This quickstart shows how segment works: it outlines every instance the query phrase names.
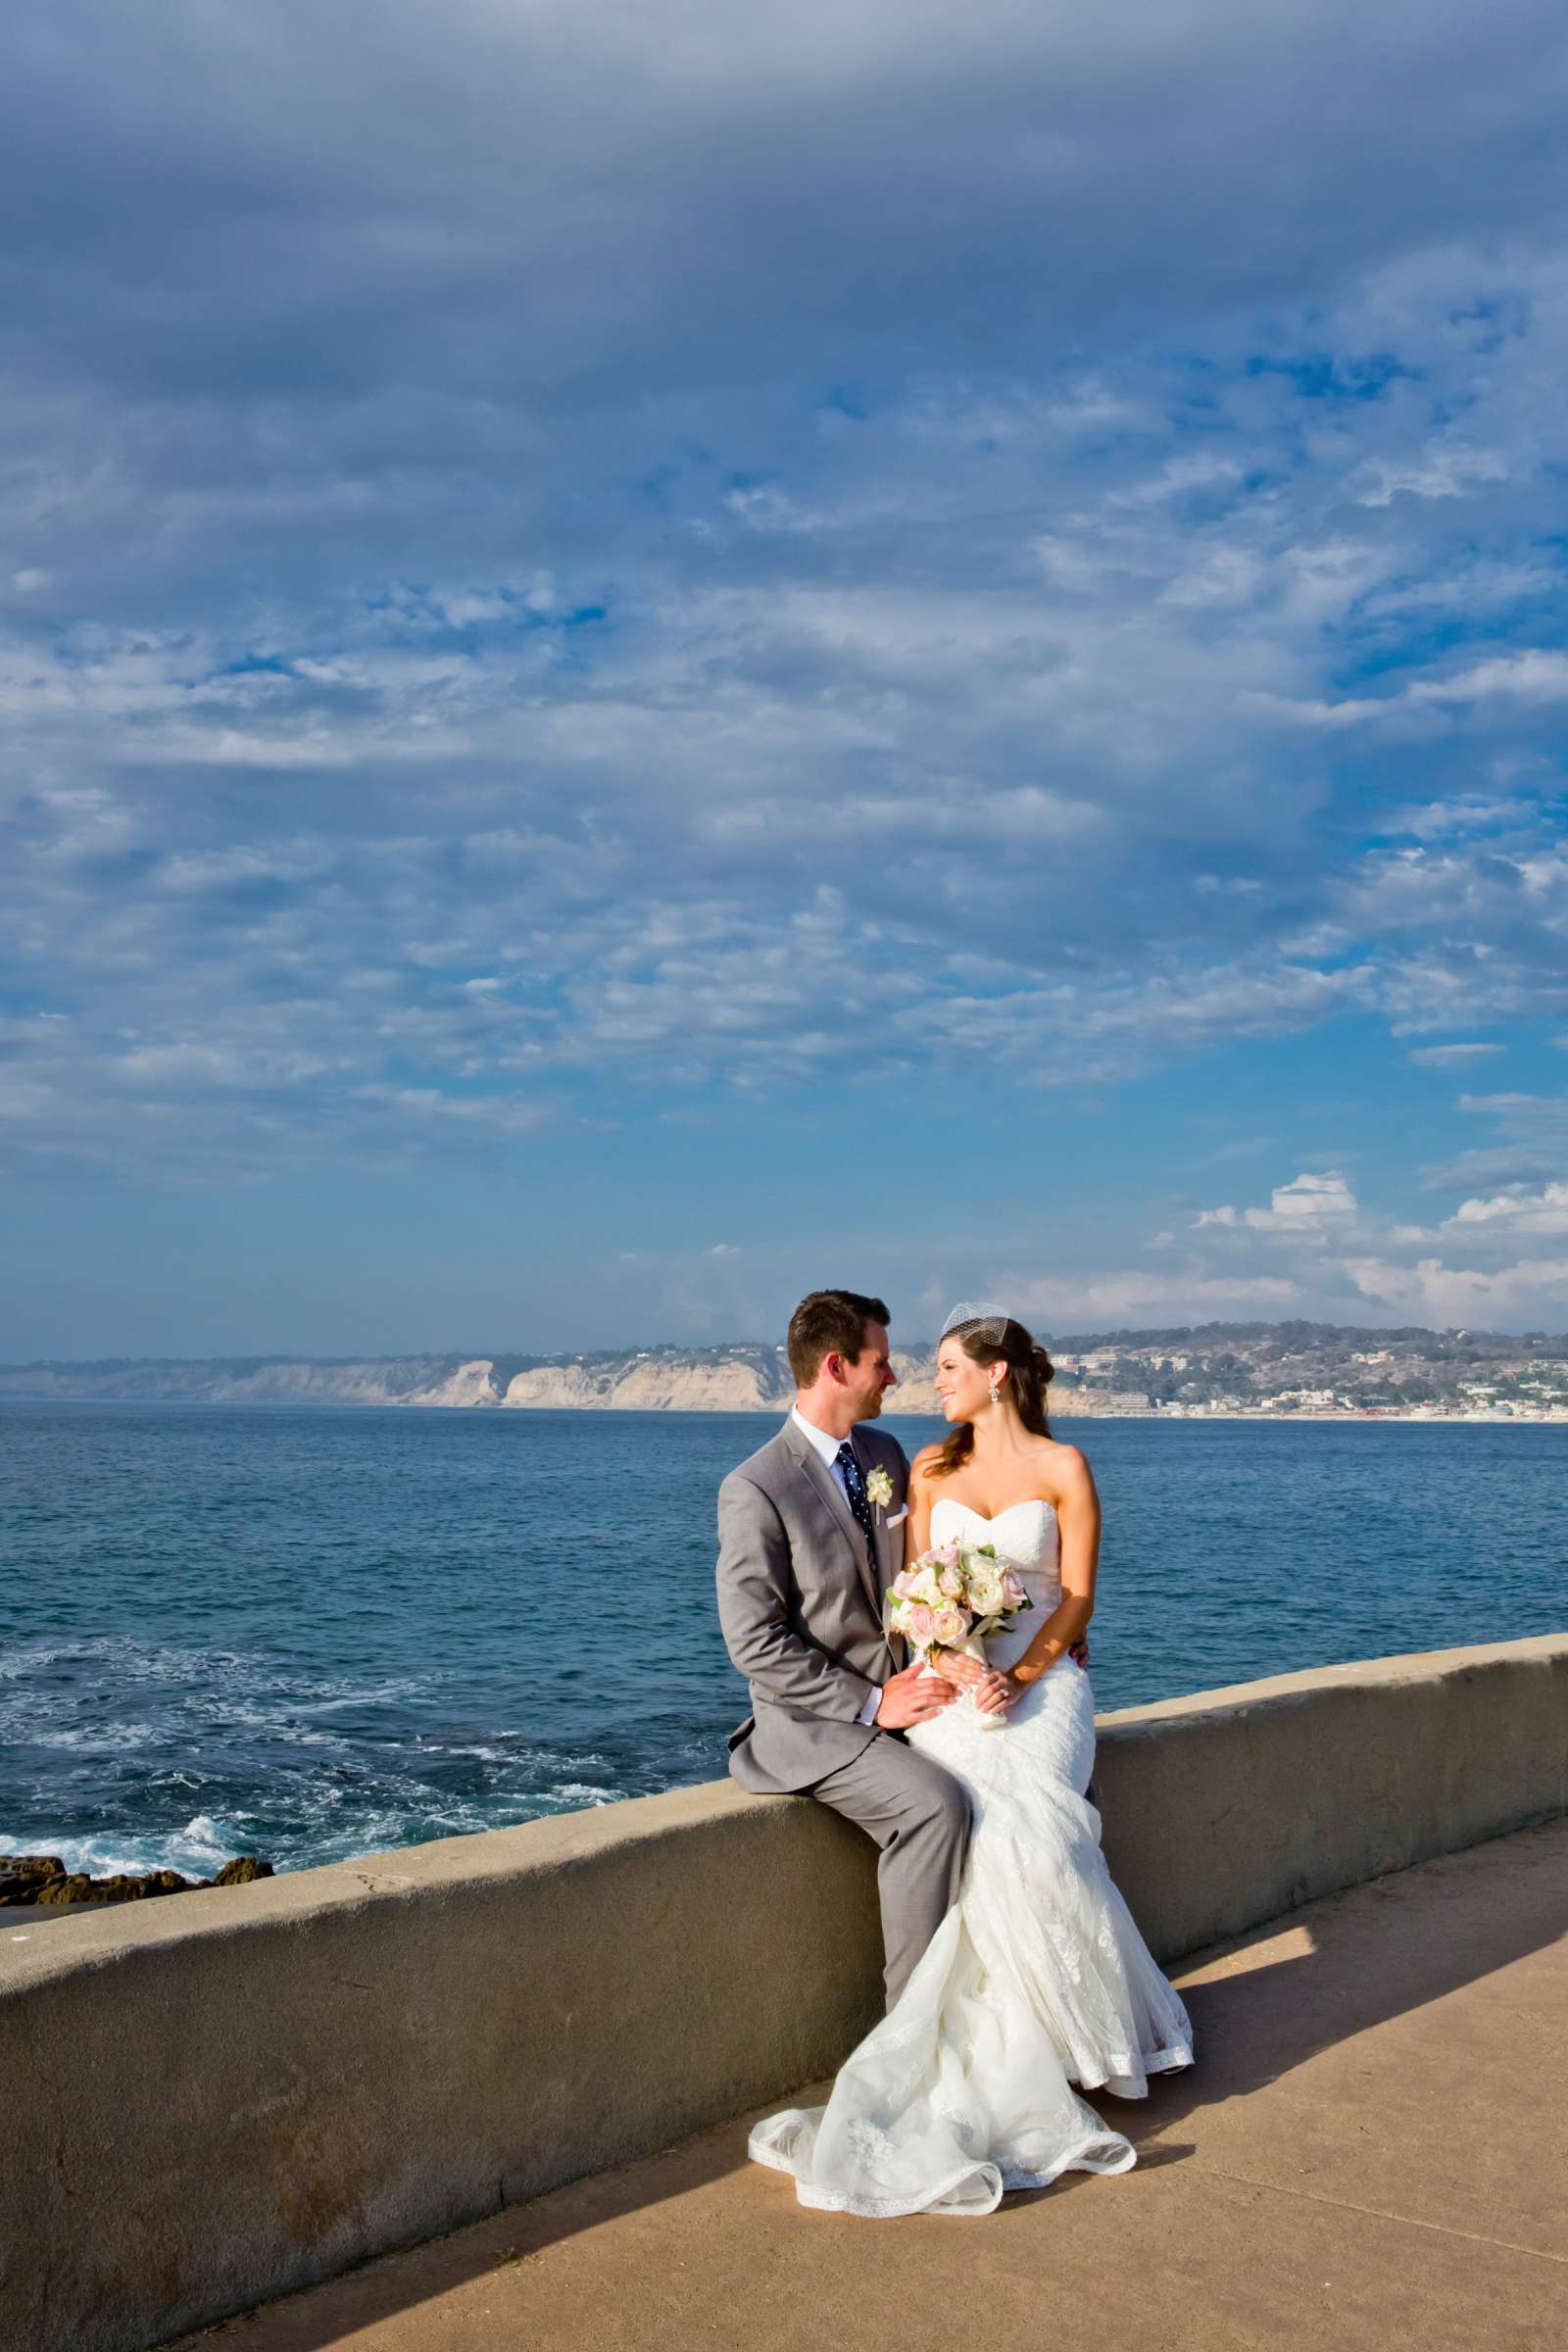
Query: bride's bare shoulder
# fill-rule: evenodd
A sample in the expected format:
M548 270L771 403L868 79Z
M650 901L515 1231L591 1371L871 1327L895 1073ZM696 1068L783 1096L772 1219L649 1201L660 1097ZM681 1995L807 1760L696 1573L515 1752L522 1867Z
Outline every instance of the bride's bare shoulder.
M1041 1473L1054 1490L1053 1499L1069 1493L1093 1488L1093 1476L1087 1458L1076 1446L1052 1438L1041 1438L1034 1449Z
M942 1456L943 1448L939 1442L934 1442L919 1449L910 1461L910 1482L928 1479Z

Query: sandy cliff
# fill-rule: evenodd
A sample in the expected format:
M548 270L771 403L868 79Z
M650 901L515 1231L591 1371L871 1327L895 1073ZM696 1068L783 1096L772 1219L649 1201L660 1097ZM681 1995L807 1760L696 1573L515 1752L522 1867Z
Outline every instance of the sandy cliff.
M501 1398L491 1360L431 1355L379 1359L321 1360L279 1358L178 1360L137 1359L75 1364L0 1367L0 1397L163 1402L391 1405L410 1404L496 1404Z
M502 1402L511 1408L743 1411L772 1409L782 1404L784 1390L771 1391L762 1368L744 1359L690 1362L663 1356L541 1366L519 1373L511 1380Z
M397 1400L412 1405L467 1407L499 1405L503 1401L492 1359L476 1358L464 1362L454 1371L407 1394Z
M783 1350L762 1345L698 1350L666 1348L532 1363L516 1358L431 1356L376 1360L225 1359L182 1363L151 1361L0 1368L0 1396L218 1403L319 1404L461 1408L592 1409L783 1413L794 1391ZM938 1412L929 1354L894 1351L899 1383L888 1403L892 1412L934 1416ZM1059 1417L1087 1409L1079 1392L1058 1383L1051 1396L1053 1414ZM1124 1409L1145 1399L1099 1393L1096 1408Z
M501 1401L514 1408L784 1412L794 1390L783 1355L756 1349L718 1352L699 1358L663 1351L628 1358L590 1359L533 1367L513 1377ZM939 1412L929 1356L894 1351L899 1384L887 1402L889 1412L936 1416ZM1052 1397L1052 1412L1071 1414L1085 1409L1075 1393L1063 1390Z

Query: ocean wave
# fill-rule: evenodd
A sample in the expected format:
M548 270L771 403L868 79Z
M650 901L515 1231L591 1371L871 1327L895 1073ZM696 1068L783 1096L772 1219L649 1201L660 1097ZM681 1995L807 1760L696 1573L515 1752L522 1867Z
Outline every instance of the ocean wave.
M93 1876L137 1875L168 1868L191 1878L208 1877L248 1845L243 1814L224 1821L200 1813L176 1832L160 1835L155 1833L58 1837L46 1832L29 1832L24 1841L0 1831L0 1850L41 1852L59 1855L68 1872Z
M121 1689L129 1684L151 1683L211 1692L215 1685L259 1696L284 1696L301 1712L320 1712L343 1706L388 1704L432 1690L448 1678L442 1673L384 1675L367 1678L303 1671L231 1648L205 1648L119 1636L86 1636L67 1642L10 1648L0 1660L0 1682L19 1683L60 1667L94 1669Z
M0 1832L0 1849L59 1853L69 1870L98 1876L173 1869L190 1878L210 1877L237 1852L258 1852L280 1872L330 1865L451 1836L482 1834L601 1806L670 1785L660 1773L638 1775L635 1785L563 1777L558 1757L556 1775L529 1788L490 1789L455 1797L396 1775L371 1788L310 1782L290 1790L285 1803L274 1790L262 1810L230 1809L198 1812L177 1828L162 1832Z

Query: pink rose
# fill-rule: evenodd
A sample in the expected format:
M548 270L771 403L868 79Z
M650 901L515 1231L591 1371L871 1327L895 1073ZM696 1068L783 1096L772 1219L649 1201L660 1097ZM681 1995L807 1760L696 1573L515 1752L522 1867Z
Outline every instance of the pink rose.
M919 1643L927 1643L935 1640L936 1613L926 1604L918 1603L909 1611L908 1632L910 1638Z
M960 1548L956 1542L953 1542L934 1548L929 1557L943 1568L955 1568L958 1565Z
M968 1630L969 1620L961 1610L952 1607L946 1607L934 1612L934 1638L941 1645L954 1645L960 1642Z
M1006 1571L1004 1576L1003 1582L1004 1594L1007 1605L1014 1608L1021 1606L1028 1596L1026 1588L1019 1577L1011 1571Z
M901 1571L896 1578L892 1590L897 1597L906 1599L912 1596L915 1589L915 1580L912 1570L906 1569Z
M956 1566L943 1568L940 1572L938 1580L940 1590L945 1596L954 1599L961 1597L965 1586L961 1571Z

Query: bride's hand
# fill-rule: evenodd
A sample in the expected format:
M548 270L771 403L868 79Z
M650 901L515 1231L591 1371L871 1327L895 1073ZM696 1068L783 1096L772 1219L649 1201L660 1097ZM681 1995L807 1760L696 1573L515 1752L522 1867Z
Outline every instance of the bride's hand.
M1023 1694L1023 1688L1010 1674L988 1669L974 1683L971 1693L975 1703L981 1710L990 1713L1004 1712L1011 1708Z
M981 1661L964 1652L955 1651L938 1651L931 1657L932 1670L956 1689L972 1689L985 1677L987 1670Z

